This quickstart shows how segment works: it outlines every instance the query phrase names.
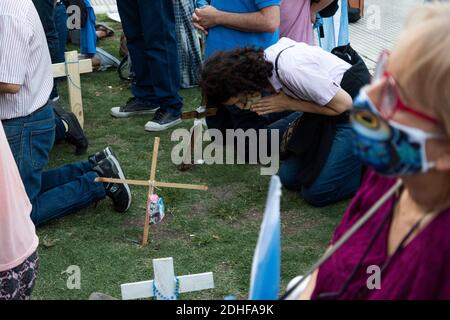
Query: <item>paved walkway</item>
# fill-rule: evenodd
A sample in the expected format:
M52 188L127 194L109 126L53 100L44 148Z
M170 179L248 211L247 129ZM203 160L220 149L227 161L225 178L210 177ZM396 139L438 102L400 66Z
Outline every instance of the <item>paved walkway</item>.
M373 70L380 54L383 49L391 49L394 45L396 39L400 33L409 11L415 6L423 3L423 0L365 0L365 15L361 20L354 24L350 24L349 30L350 36L350 41L352 45L363 57L368 65L369 69ZM375 27L376 19L380 22L379 27Z

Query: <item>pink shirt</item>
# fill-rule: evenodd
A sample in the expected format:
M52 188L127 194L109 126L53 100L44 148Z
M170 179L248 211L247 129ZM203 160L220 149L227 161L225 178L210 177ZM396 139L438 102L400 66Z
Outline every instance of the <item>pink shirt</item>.
M311 20L311 0L283 0L281 6L281 14L280 37L286 37L299 42L304 42L313 46L314 43L313 28Z
M38 246L38 238L35 231L35 227L30 217L31 209L31 205L29 201L15 162L5 135L3 127L0 120L0 220L0 272L12 269L20 265L31 255L35 252Z

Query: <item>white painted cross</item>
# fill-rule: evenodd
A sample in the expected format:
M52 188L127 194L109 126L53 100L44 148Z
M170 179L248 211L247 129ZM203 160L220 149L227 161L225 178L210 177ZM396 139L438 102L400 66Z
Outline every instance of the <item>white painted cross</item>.
M122 284L121 287L122 299L126 300L150 298L155 296L154 291L161 293L156 295L157 300L164 300L164 296L166 300L175 300L177 290L179 294L189 292L205 290L214 288L213 272L199 274L182 276L176 277L174 271L173 258L165 258L161 259L153 259L153 266L155 279L153 280L126 284ZM178 283L178 290L177 287L177 281Z

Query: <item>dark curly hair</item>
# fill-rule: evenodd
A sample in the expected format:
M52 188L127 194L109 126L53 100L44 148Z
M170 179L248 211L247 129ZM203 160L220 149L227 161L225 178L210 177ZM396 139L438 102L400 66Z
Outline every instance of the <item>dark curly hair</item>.
M204 63L199 84L202 90L203 96L206 100L208 107L219 106L231 98L236 97L242 94L251 94L257 92L261 92L270 87L269 79L273 73L273 64L265 59L264 49L249 48L241 48L226 52L218 52L211 57Z

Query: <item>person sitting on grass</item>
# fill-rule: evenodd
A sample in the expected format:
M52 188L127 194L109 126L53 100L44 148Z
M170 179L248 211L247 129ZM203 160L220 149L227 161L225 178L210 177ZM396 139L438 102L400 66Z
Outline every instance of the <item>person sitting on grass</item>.
M298 123L287 149L286 158L282 164L279 173L281 181L286 188L297 191L310 204L316 206L325 206L353 196L359 187L362 170L361 162L351 151L352 133L348 113L352 105L352 97L356 96L362 86L369 82L370 75L362 59L354 52L353 66L335 55L320 48L297 42L287 38L282 38L275 44L265 50L252 48L238 49L228 52L220 52L213 56L205 63L200 84L208 106L226 106L235 105L243 109L247 104L249 97L259 93L267 96L253 103L251 110L266 118L266 124L259 128L257 123L253 124L255 129L267 128L271 130L279 130L281 138L292 122Z
M450 162L450 33L441 31L450 29L450 5L437 3L418 7L411 14L394 50L390 55L386 52L381 56L373 84L363 90L355 102L352 118L354 130L354 151L371 168L365 176L363 184L344 216L331 241L332 246L389 190L398 182L402 182L402 186L397 193L388 200L362 228L358 231L313 274L300 298L306 299L411 300L450 300ZM368 284L377 284L376 289L369 289Z
M33 223L30 218L31 208L31 204L28 198L15 162L10 150L1 121L0 122L0 184L3 188L0 197L0 300L27 300L31 298L31 294L33 290L38 267L38 258L36 253L39 241Z
M53 79L50 55L48 50L44 31L37 12L31 0L2 0L0 4L0 57L0 118L30 201L34 205L30 216L37 226L54 219L73 213L109 196L113 200L116 211L121 212L127 211L131 203L131 194L128 185L95 183L97 177L119 178L124 179L125 177L116 157L110 147L90 157L88 161L70 164L58 168L45 171L55 139L55 123L54 112L48 101L53 85Z

